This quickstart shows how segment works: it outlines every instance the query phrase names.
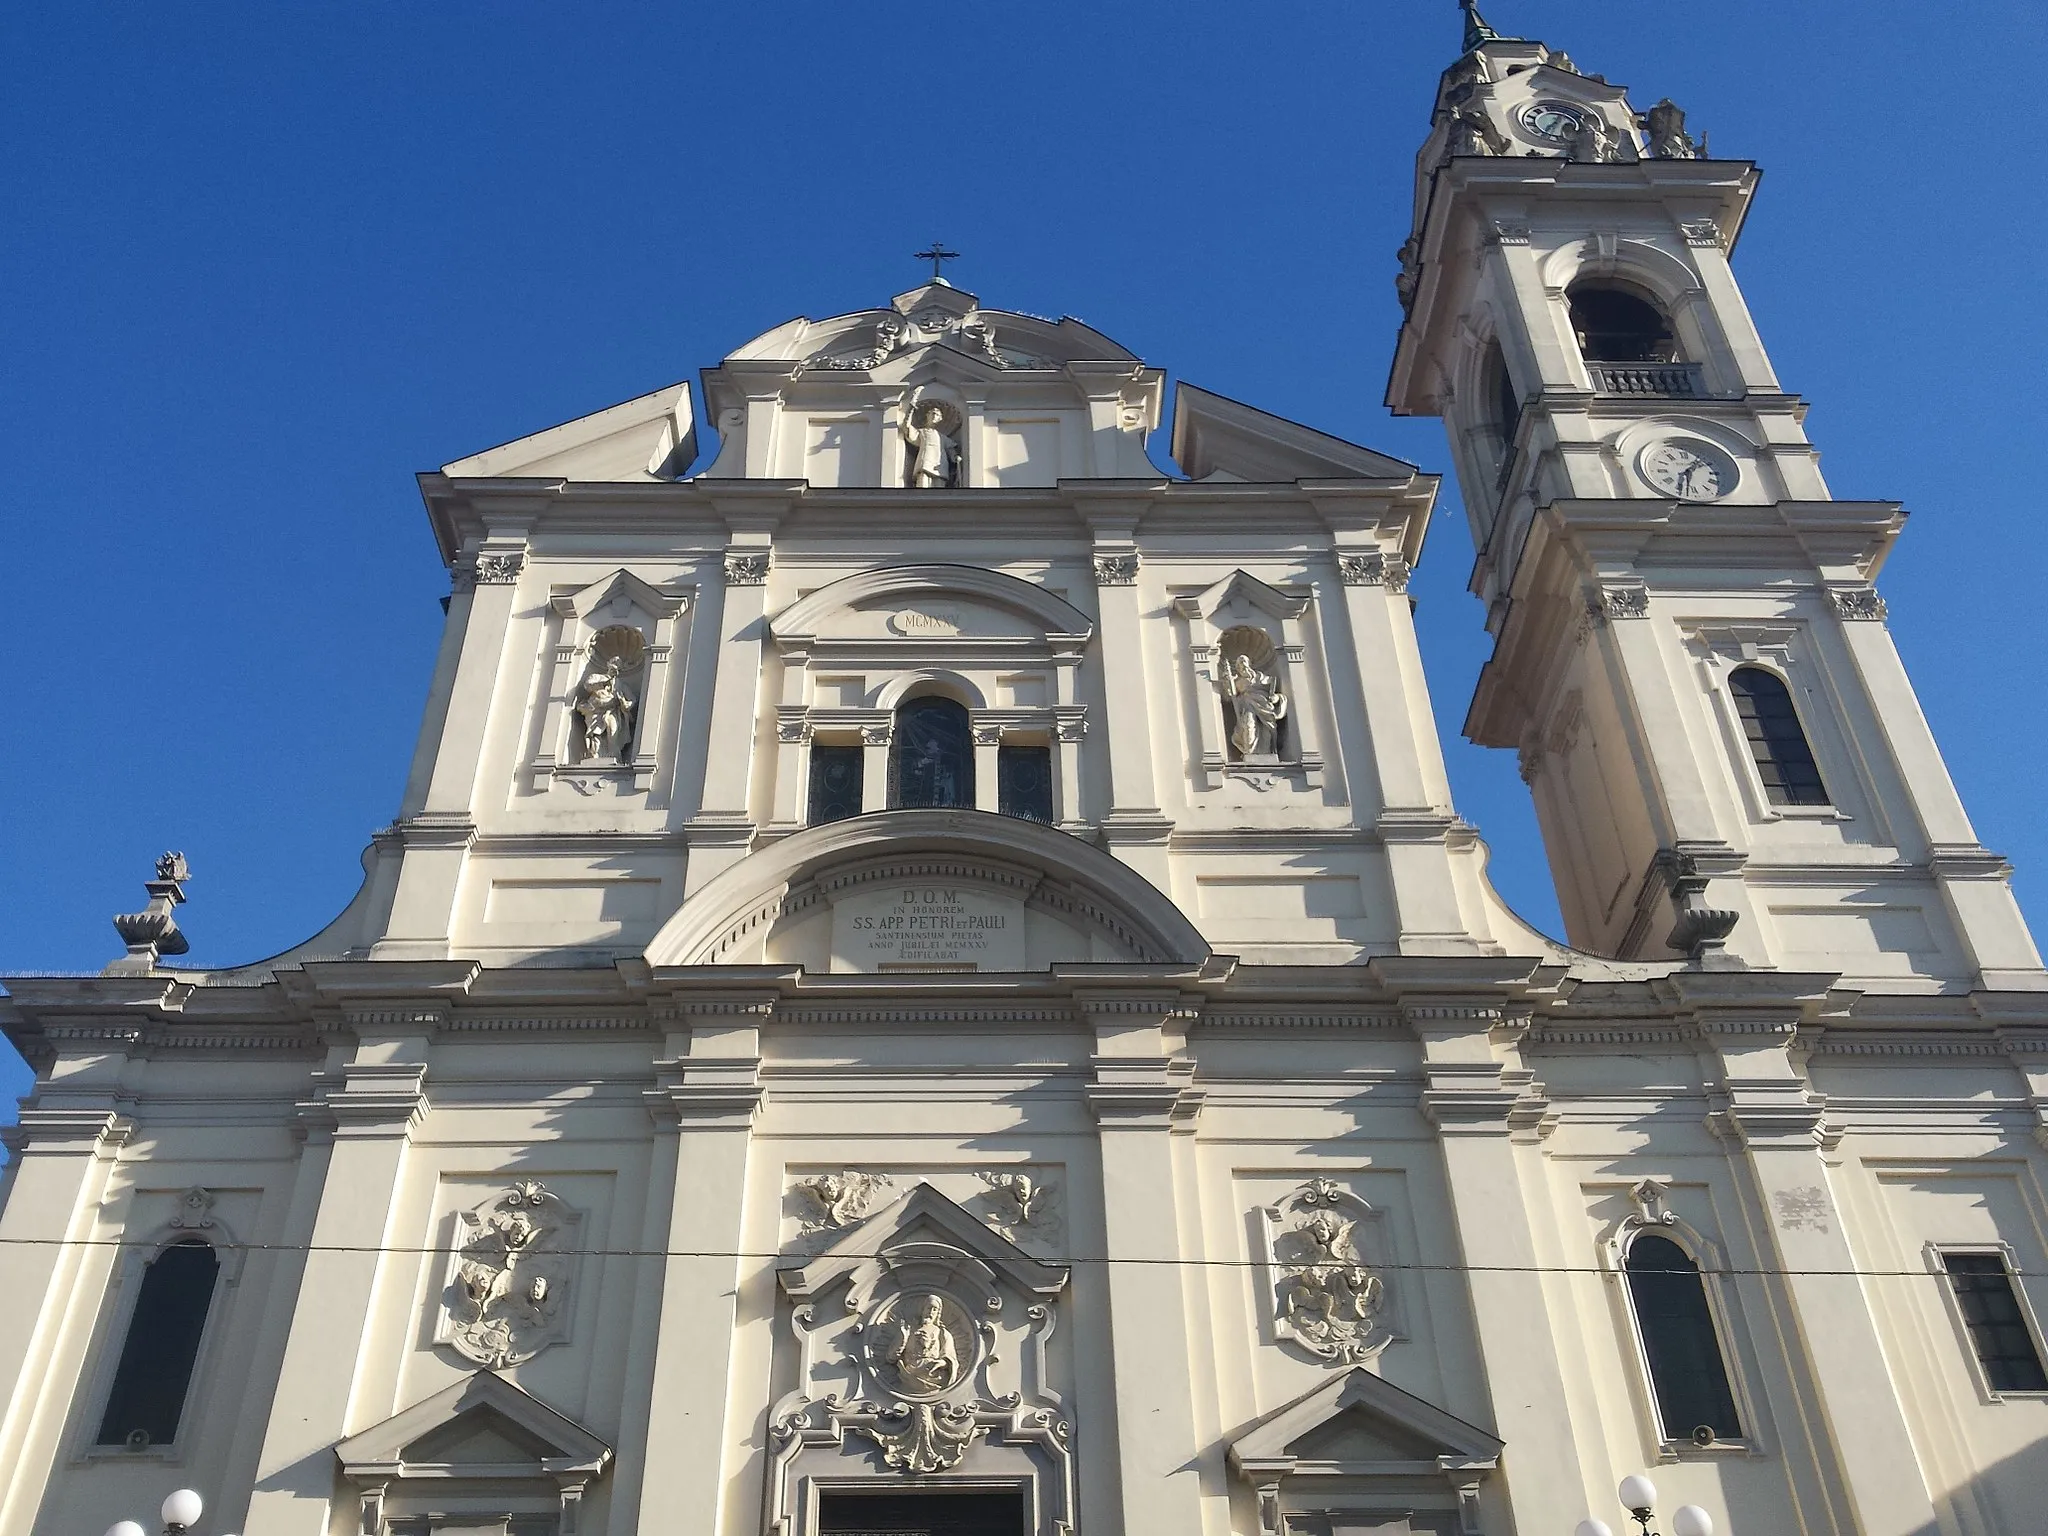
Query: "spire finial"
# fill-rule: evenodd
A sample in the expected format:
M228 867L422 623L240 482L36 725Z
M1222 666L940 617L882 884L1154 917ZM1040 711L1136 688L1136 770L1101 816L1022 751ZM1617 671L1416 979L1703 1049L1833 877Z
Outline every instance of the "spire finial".
M1464 51L1469 53L1488 42L1500 40L1501 35L1484 20L1477 7L1477 0L1459 0L1464 19Z
M928 249L913 254L914 259L931 261L933 265L932 283L951 286L942 275L942 263L947 260L957 259L958 253L947 249L941 242L934 240Z

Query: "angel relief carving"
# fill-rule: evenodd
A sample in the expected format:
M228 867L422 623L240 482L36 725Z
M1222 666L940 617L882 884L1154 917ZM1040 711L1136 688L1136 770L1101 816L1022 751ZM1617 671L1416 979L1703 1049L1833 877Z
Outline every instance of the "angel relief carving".
M521 1182L457 1217L457 1240L448 1271L438 1338L469 1359L491 1368L521 1363L566 1336L566 1303L582 1215L538 1182Z
M855 1223L874 1207L879 1196L892 1185L889 1175L848 1169L837 1172L825 1172L798 1179L791 1185L800 1203L798 1218L801 1230L807 1234L843 1228Z
M1386 1284L1367 1259L1379 1213L1329 1178L1317 1178L1263 1211L1276 1333L1332 1365L1349 1365L1373 1359L1393 1337Z

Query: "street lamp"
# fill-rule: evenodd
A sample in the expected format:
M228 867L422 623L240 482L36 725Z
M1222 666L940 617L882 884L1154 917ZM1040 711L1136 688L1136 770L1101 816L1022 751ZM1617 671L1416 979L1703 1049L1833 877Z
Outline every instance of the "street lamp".
M1640 1527L1641 1536L1658 1536L1651 1529L1657 1490L1648 1478L1638 1474L1624 1478L1618 1491L1620 1501ZM1671 1536L1714 1536L1714 1522L1704 1509L1694 1504L1681 1507L1672 1514ZM1611 1528L1599 1519L1590 1517L1577 1524L1574 1536L1614 1536Z
M161 1506L162 1536L184 1536L189 1528L197 1524L204 1510L204 1504L200 1493L188 1488L175 1490L165 1498ZM135 1521L123 1519L108 1529L105 1536L147 1536L144 1526Z

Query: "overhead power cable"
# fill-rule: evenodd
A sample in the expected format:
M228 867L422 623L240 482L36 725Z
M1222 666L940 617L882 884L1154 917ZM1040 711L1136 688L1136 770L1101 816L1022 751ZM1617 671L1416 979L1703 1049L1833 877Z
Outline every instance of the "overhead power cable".
M288 1254L450 1255L464 1251L446 1245L269 1243L215 1240L194 1231L189 1237L48 1238L15 1236L0 1237L0 1246L161 1249L183 1241L196 1241L226 1252ZM533 1255L606 1259L767 1260L807 1261L810 1256L801 1251L731 1249L552 1248ZM1499 1273L1617 1276L1622 1271L1597 1264L1475 1264L1456 1262L1371 1261L1354 1266L1374 1271L1459 1274ZM1704 1276L1784 1278L1903 1278L1948 1280L1946 1273L1923 1269L1800 1269L1700 1264L1697 1272ZM1121 1255L1031 1256L1044 1263L1072 1267L1088 1265L1250 1270L1269 1267L1255 1259ZM2048 1271L2008 1270L2014 1279L2048 1279ZM1312 1267L1276 1261L1272 1269Z

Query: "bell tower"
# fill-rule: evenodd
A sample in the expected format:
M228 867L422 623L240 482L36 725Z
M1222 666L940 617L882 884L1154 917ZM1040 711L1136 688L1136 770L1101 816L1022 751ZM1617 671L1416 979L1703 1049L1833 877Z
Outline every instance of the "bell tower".
M2010 866L1978 843L1896 653L1874 581L1906 515L1896 503L1834 499L1803 428L1804 402L1780 386L1729 264L1759 180L1752 161L1714 157L1669 99L1648 106L1540 42L1501 36L1465 1L1465 51L1443 75L1417 169L1414 222L1396 281L1406 313L1388 391L1395 412L1444 418L1477 555L1471 581L1496 642L1464 724L1470 740L1516 750L1536 804L1571 942L1607 956L1843 973L1859 986L1931 992L2048 984L2009 885Z

